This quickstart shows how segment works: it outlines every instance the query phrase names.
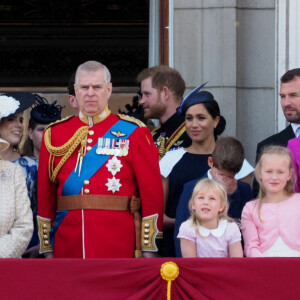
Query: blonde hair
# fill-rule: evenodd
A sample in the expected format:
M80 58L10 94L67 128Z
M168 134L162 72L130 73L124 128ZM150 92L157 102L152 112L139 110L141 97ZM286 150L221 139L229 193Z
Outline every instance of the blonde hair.
M291 172L291 177L287 182L284 188L284 192L285 191L287 195L292 195L294 192L295 175L293 171L293 164L291 155L290 151L286 148L281 146L269 146L265 148L264 149L257 164L256 165L254 175L255 173L255 177L259 184L260 188L259 187L258 200L258 216L261 221L262 221L260 217L260 212L262 203L262 199L266 196L266 191L261 180L260 175L262 167L262 159L268 155L279 155L288 160L289 168L290 174Z
M219 220L224 219L229 220L227 221L232 221L232 219L228 217L228 210L229 206L227 196L227 192L225 187L224 184L218 181L211 179L206 178L199 181L198 182L195 187L193 191L192 197L190 198L188 206L191 215L190 219L194 225L200 225L201 220L199 220L199 218L196 214L196 212L192 209L192 205L194 200L199 193L204 193L208 191L212 191L213 192L219 197L221 201L224 205L224 209L220 212L219 211L218 218Z

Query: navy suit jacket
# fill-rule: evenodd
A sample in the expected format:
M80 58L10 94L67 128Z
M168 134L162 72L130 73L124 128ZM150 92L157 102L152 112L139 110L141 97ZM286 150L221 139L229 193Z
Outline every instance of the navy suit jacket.
M287 147L288 141L291 139L295 138L295 134L291 125L290 125L280 132L271 136L264 140L259 143L258 143L257 147L256 156L256 163L257 163L263 150L266 146L275 145L280 146ZM254 177L253 184L253 192L255 197L257 197L259 189L259 185L255 178Z
M180 225L190 217L190 211L189 213L188 203L192 195L195 186L199 180L203 178L207 178L207 175L192 181L185 184L177 207L176 213L174 233L174 239L175 245L176 257L182 257L181 252L180 245L180 241L177 237L179 231ZM228 212L229 217L236 219L240 219L243 208L247 202L253 199L253 193L251 188L249 184L238 180L237 189L232 195L228 196L229 207Z

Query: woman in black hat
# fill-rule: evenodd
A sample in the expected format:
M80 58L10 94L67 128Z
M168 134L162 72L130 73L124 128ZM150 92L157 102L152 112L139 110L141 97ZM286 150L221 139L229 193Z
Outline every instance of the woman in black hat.
M30 196L31 200L31 207L33 212L34 222L34 231L32 239L29 245L27 250L24 254L24 257L28 257L33 258L39 257L38 236L38 231L36 219L37 213L37 188L37 177L38 162L41 143L44 130L49 124L56 121L61 119L61 112L62 108L60 105L56 105L57 100L50 104L48 102L45 98L38 96L40 95L35 94L35 102L30 113L30 117L28 125L28 135L24 143L22 150L22 155L21 159L27 161L27 167L30 161L35 161L35 167L36 171L34 174L36 174L35 178L32 178L32 182L34 182L34 189ZM27 173L33 174L32 170L29 166Z
M174 236L174 229L176 210L178 203L184 184L192 180L202 177L209 170L208 162L208 158L214 150L217 137L224 131L226 124L224 117L220 113L220 109L218 104L213 95L206 91L201 91L202 86L198 87L185 97L177 111L180 115L185 116L186 131L193 143L187 148L181 148L173 151L169 151L160 161L160 167L163 181L165 196L165 207L163 239L159 251L162 256L175 257Z
M22 156L29 156L34 157L38 160L43 133L45 128L51 123L61 119L61 112L63 107L59 105L56 105L57 101L55 101L51 104L44 98L36 94L36 101L31 111L30 116L28 127L28 136L25 141L22 150Z

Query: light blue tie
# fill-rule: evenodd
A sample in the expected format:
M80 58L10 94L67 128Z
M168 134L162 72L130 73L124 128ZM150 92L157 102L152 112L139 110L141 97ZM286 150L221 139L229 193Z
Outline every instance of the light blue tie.
M296 130L296 134L295 132L296 137L299 137L300 133L300 125Z

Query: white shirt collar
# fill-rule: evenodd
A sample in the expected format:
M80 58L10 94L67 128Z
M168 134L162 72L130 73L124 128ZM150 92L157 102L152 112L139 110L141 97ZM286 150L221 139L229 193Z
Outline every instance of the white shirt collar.
M216 237L221 237L224 233L226 229L227 225L227 220L223 220L225 219L221 220L220 219L218 227L214 229L208 229L199 225L199 231L202 237L207 237L211 234L215 236Z
M290 123L294 132L295 136L298 137L296 133L296 132L298 128L299 126L300 128L300 124L292 123Z
M211 170L210 168L207 172L207 175L208 179L213 179L212 175L211 174Z

